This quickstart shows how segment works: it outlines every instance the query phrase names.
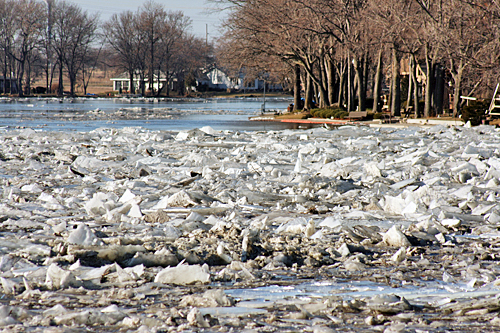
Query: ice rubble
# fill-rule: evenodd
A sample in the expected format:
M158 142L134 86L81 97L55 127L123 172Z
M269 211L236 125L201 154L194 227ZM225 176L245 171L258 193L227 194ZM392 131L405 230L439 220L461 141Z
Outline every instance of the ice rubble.
M455 259L440 266L455 275L456 284L496 288L499 269L488 262L498 259L500 208L500 132L492 127L419 127L402 129L344 126L335 130L315 129L304 131L247 132L219 131L206 127L199 130L175 132L156 132L135 128L111 129L102 128L86 133L39 132L31 130L11 130L0 133L0 220L1 226L0 255L1 286L12 305L0 308L0 325L102 325L119 325L126 327L189 325L207 327L215 323L205 318L197 307L234 306L223 294L185 297L175 305L192 308L189 313L151 320L146 312L131 313L127 308L110 308L109 299L133 297L137 304L148 297L163 297L159 291L165 285L208 284L212 282L267 281L276 271L298 277L301 270L321 268L326 276L363 274L390 265L405 265L427 276L435 276L430 253L446 253ZM411 311L407 301L394 295L393 299L368 301L370 311L389 313ZM69 309L73 301L63 298L69 293L91 293L78 302L79 308ZM15 302L16 297L28 302L47 299L36 311ZM365 321L372 324L388 321L373 315ZM27 311L35 311L35 318L26 323ZM461 249L464 258L455 257L452 249ZM58 298L62 303L60 307L51 307ZM115 288L121 288L125 294L117 294Z

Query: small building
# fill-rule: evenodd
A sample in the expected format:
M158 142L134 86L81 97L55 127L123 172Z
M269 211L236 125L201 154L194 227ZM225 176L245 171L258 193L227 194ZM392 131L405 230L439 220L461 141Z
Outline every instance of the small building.
M210 90L234 90L255 91L264 90L264 80L256 79L245 79L246 73L240 72L237 78L228 76L223 70L217 68L213 68L208 70L204 70L201 75L197 79L197 87L191 87L196 90L203 86ZM282 86L278 84L271 84L266 81L266 90L282 91Z
M113 90L122 93L130 93L131 89L129 73L128 72L124 72L119 75L110 79L113 85ZM164 89L164 87L167 83L166 75L161 71L158 79L158 74L153 74L153 88L156 92L160 89ZM134 77L133 84L136 92L140 91L141 87L141 82L140 75L137 73ZM149 90L149 77L146 77L141 81L145 88L145 90ZM175 80L171 80L171 85L170 90L174 90L175 86Z
M203 86L207 88L207 90L221 90L234 89L239 90L242 82L241 79L230 78L226 73L221 70L217 68L213 68L208 70L204 70L201 75L197 79L197 87Z

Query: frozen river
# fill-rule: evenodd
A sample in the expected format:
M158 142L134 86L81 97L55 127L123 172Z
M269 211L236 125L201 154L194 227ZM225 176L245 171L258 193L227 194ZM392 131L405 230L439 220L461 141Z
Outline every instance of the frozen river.
M216 130L236 130L240 131L255 130L275 130L296 128L298 125L272 122L251 122L248 117L260 114L263 98L228 98L194 99L120 98L64 98L27 98L23 99L3 98L0 102L0 126L13 128L18 127L29 127L47 130L70 131L89 131L101 127L118 128L139 126L151 130L186 130L208 126ZM287 98L266 98L266 110L285 110L292 100Z
M0 103L0 268L0 329L6 332L200 332L448 332L488 332L500 329L500 131L492 126L446 126L398 128L342 126L335 129L317 128L303 130L283 129L279 123L247 122L247 118L260 112L260 99L165 101L160 100L94 99L2 99ZM284 110L289 100L268 100L268 109Z

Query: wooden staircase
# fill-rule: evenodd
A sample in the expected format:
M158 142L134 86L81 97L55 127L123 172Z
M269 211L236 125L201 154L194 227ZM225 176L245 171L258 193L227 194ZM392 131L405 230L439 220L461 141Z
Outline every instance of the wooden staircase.
M488 115L500 116L500 93L499 89L500 83L498 83L494 92L493 97L488 110Z

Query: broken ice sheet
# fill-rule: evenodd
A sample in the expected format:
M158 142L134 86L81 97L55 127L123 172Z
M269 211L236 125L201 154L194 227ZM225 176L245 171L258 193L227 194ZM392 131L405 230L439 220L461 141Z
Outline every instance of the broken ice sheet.
M278 330L287 319L276 309L297 304L305 311L326 319L321 308L337 318L332 324L352 321L346 307L370 303L373 311L405 311L418 319L431 314L431 310L448 319L447 311L475 311L466 300L477 297L484 311L491 307L491 299L498 291L498 243L500 163L498 133L488 127L461 129L444 127L399 129L346 126L333 130L322 129L250 132L216 131L209 128L183 132L148 131L140 128L100 129L84 133L68 133L9 130L0 132L0 274L4 302L10 307L4 323L34 327L53 325L113 325L128 330L210 325L207 314L239 330L264 317L269 329ZM26 321L20 311L35 307L52 320ZM309 329L318 318L293 320L297 330ZM407 309L401 297L413 305L425 306L421 313ZM221 290L220 298L206 295L207 290ZM375 302L380 293L395 301ZM189 310L178 310L182 299ZM471 312L487 323L487 316ZM235 300L235 304L225 302L223 296ZM421 331L429 328L414 321ZM443 279L444 271L455 280Z

